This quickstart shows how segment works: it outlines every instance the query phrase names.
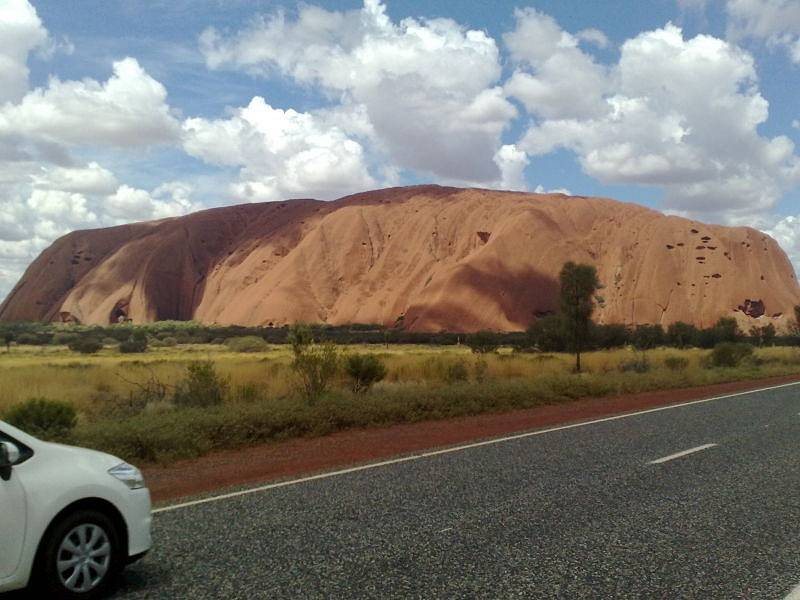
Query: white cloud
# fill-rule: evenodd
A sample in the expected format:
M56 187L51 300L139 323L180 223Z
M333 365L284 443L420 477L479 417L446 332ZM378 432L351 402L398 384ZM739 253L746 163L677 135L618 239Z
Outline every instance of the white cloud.
M276 200L288 197L307 196L329 198L374 187L375 182L368 172L363 147L339 128L312 114L273 108L260 97L255 97L247 107L237 109L229 119L208 120L200 118L187 119L184 124L184 148L190 154L212 164L241 167L240 180L232 190L236 197L248 201Z
M787 216L773 223L770 227L763 227L762 230L776 240L789 257L795 267L795 271L800 273L800 216Z
M255 20L249 27L227 38L210 28L201 35L201 47L210 68L233 67L264 76L287 75L300 84L315 86L344 105L359 107L368 120L376 149L387 153L394 164L452 180L489 181L501 177L494 156L501 145L500 134L517 113L497 85L502 72L496 42L481 31L467 30L450 19L417 20L408 18L395 25L386 15L385 6L376 0L365 0L363 9L345 12L329 11L313 6L301 6L296 20L288 20L283 13Z
M605 33L598 29L594 28L590 28L581 31L576 34L577 39L593 44L603 49L608 47L610 43Z
M78 193L73 193L57 190L46 190L34 189L27 202L28 206L35 212L37 219L34 229L43 226L46 233L42 237L52 236L51 230L56 229L59 235L68 231L72 228L90 225L98 221L97 215L88 208L86 196Z
M735 41L745 38L752 38L766 42L769 46L785 48L793 62L800 64L800 4L795 0L726 0L726 11L728 15L728 36Z
M114 224L172 217L183 215L203 208L191 200L192 187L182 181L164 183L151 192L126 185L122 185L112 194L105 198L102 204L105 218Z
M524 88L514 88L514 76L507 87L522 98L531 113L540 117L529 129L517 146L531 155L543 155L563 146L577 153L585 173L605 183L631 183L657 185L665 189L665 208L715 219L729 219L770 209L788 188L798 181L800 162L788 137L765 138L756 131L768 116L768 102L760 95L753 57L727 42L705 35L685 40L680 29L673 25L640 34L622 45L619 62L602 74L589 56L575 46L575 41L548 17L529 10L518 13L518 29L506 38L516 59L538 71L530 77L536 81L535 94ZM545 74L545 66L555 59L564 64L579 65L593 72L583 96L572 98L572 92L562 90L565 83Z
M529 8L515 11L517 23L515 30L503 36L512 58L518 66L505 86L506 92L522 101L528 111L535 116L550 119L569 117L591 117L600 115L605 111L604 95L609 89L610 83L606 69L578 47L579 39L561 29L552 17Z
M113 64L113 75L104 84L87 78L81 81L62 81L53 77L46 88L40 88L26 94L18 104L10 104L0 107L0 137L13 135L26 136L53 143L99 145L134 146L175 141L179 133L179 125L166 103L167 92L163 85L148 75L134 58L126 58Z
M45 166L41 167L41 172L32 176L34 187L43 189L58 190L69 192L96 194L105 194L112 193L119 185L113 173L96 162L91 162L85 167L51 167Z
M526 153L512 144L501 146L495 156L495 161L500 169L501 173L501 178L496 187L506 190L519 191L526 191L528 188L525 176L525 170L529 163L529 159Z
M0 103L7 101L18 101L28 89L29 70L27 66L27 59L30 52L45 45L48 40L48 34L37 14L35 8L26 0L3 0L0 4Z

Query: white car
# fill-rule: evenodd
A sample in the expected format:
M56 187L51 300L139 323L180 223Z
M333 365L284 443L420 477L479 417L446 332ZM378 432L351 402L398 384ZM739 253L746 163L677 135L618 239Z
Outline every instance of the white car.
M149 492L138 469L110 455L86 449L44 442L0 420L0 592L32 587L41 598L95 599L107 592L116 574L127 564L143 556L151 547L151 504Z

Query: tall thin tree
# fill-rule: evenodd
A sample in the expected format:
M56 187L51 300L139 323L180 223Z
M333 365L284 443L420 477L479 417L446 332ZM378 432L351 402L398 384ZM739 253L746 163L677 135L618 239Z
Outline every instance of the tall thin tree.
M591 318L595 303L595 293L600 287L595 267L590 265L576 263L569 261L563 265L559 276L560 284L560 310L563 320L563 324L576 356L575 370L581 373L581 352L586 347L590 332Z

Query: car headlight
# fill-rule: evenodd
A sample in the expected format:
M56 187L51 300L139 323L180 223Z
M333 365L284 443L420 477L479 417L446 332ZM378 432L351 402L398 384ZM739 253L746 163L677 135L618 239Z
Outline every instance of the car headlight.
M122 463L108 470L108 473L129 487L129 489L134 490L139 489L144 487L144 479L141 472L135 467L127 463Z

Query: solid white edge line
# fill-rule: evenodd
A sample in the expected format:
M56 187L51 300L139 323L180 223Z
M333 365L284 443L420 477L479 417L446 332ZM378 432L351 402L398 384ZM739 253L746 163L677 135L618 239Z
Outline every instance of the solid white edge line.
M657 459L649 462L649 464L659 464L663 463L685 456L705 450L716 446L719 444L713 443L703 445L699 446Z
M799 381L764 388L675 404L561 426L506 436L478 442L431 451L319 474L301 478L273 483L224 494L176 504L154 509L152 514L159 514L193 506L224 500L270 490L362 471L475 448L541 435L548 433L565 430L657 412L714 401L799 385Z

